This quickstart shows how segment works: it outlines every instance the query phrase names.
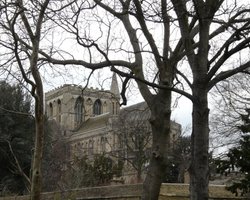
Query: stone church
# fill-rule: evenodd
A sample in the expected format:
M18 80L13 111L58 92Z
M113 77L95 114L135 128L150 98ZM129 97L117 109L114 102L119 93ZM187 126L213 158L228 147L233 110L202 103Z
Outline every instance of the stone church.
M131 153L128 152L129 147L124 144L124 138L128 138L123 135L132 129L133 135L129 135L129 141L136 141L136 144L128 146L136 149L132 152L138 152L138 146L139 142L142 142L142 135L148 134L146 147L143 151L150 151L151 138L150 135L150 126L148 122L149 112L145 102L140 103L120 109L119 100L120 102L120 94L116 76L117 75L113 74L110 90L103 90L91 88L84 88L80 86L71 84L66 84L50 91L45 94L46 108L46 113L49 119L57 122L61 128L63 136L67 136L67 141L69 145L69 152L70 157L76 156L80 157L82 156L93 157L93 155L100 154L114 155L126 151L126 158L130 158ZM168 145L173 145L175 141L179 136L181 132L181 126L173 121L171 127L171 144ZM126 168L123 173L123 179L125 183L136 183L135 172ZM140 140L138 140L138 135L140 135ZM147 140L144 137L143 142Z

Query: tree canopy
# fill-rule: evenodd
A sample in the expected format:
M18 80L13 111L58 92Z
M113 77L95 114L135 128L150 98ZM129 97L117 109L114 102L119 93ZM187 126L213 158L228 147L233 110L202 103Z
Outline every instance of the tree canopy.
M22 194L28 192L30 187L29 177L31 162L31 157L33 145L34 121L31 111L31 99L23 91L22 87L19 85L11 85L6 82L2 81L0 84L0 92L1 96L0 101L0 168L0 189L3 194L10 193L18 194Z
M226 173L228 174L232 172L237 172L241 178L239 180L233 181L233 183L229 186L226 188L237 195L240 193L242 195L250 192L250 134L249 136L250 130L250 122L249 118L250 110L248 109L246 110L247 114L241 114L241 118L243 122L242 126L238 126L239 130L241 130L243 134L240 139L238 145L230 149L226 156L226 159L217 161L218 167L218 171L221 173Z

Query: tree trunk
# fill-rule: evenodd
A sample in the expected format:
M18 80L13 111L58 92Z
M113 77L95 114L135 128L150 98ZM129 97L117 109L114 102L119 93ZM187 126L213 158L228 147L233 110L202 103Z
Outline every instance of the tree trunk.
M42 113L40 116L36 117L36 128L35 147L33 156L32 171L32 175L31 194L31 200L40 200L40 196L42 187L42 180L41 167L42 161L44 134L44 127L43 122L44 124L44 118Z
M142 181L141 175L141 171L138 171L137 174L137 183L141 183Z
M171 105L171 96L170 91L165 98L161 98L159 94L155 99L154 105L151 108L151 123L153 139L152 148L152 152L150 160L150 164L147 173L146 178L143 184L143 189L142 200L157 200L159 195L161 184L164 179L168 152L169 144L170 127Z
M191 141L191 165L189 169L190 177L190 190L191 200L208 200L208 184L209 170L208 163L209 155L208 157L209 137L209 113L207 97L207 89L204 85L206 84L198 83L197 86L194 80L193 95L194 97L192 118L193 122L193 127ZM202 81L202 77L200 82Z
M42 187L42 175L41 171L42 159L43 152L44 136L44 115L43 90L42 83L39 75L37 78L37 93L36 91L37 96L35 98L35 118L36 128L35 145L33 157L32 170L31 194L31 200L40 200L41 196L40 198Z
M43 85L39 71L37 65L38 55L39 43L39 39L33 41L33 50L32 55L30 60L31 70L36 85L34 93L32 94L35 100L35 117L36 129L35 144L33 157L32 170L31 194L31 200L40 200L41 196L42 184L42 174L41 169L43 152L44 138L44 96Z

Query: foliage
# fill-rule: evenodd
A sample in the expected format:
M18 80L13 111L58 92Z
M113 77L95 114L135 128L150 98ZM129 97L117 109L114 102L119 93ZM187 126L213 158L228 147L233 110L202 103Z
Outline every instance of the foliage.
M186 170L187 170L189 163L191 151L191 140L190 136L181 136L176 140L178 141L172 141L174 142L173 149L169 157L166 169L165 179L164 182L173 183L183 183L184 181L184 175Z
M114 173L114 169L113 162L111 158L107 157L103 154L99 155L96 155L94 159L94 161L92 165L93 172L95 184L97 185L101 185L106 184L112 179Z
M250 111L248 108L247 111L247 115L241 115L242 121L244 122L243 125L237 127L245 134L243 135L242 135L240 140L238 146L231 148L227 154L227 159L225 160L218 160L217 162L218 168L218 172L227 174L233 172L239 172L242 176L241 180L235 181L231 185L226 188L233 193L236 193L234 194L238 195L239 191L242 195L250 192L250 135L248 134L250 131L250 122L249 117Z
M178 178L179 172L178 166L179 165L175 164L175 160L171 159L171 161L170 159L166 167L166 171L165 178L164 182L169 183L174 183L178 182Z
M250 131L250 117L249 119L250 113L250 109L246 109L244 110L248 113L246 114L241 114L240 116L244 124L237 127L244 133L249 133Z
M10 193L21 194L26 193L29 187L29 183L25 179L18 168L16 161L13 159L16 157L24 173L28 176L30 172L31 156L33 146L34 120L31 114L31 102L29 97L23 91L21 85L11 85L5 82L0 82L0 94L2 94L0 100L0 164L0 189L4 195L4 193ZM12 154L10 148L12 148L13 152Z
M52 148L47 152L50 152L45 160L44 165L44 177L43 177L47 184L44 186L43 190L46 191L64 190L77 188L84 187L91 187L96 186L105 185L109 184L112 179L114 175L118 176L121 172L121 166L119 166L119 161L116 165L112 159L108 157L104 154L97 154L90 158L86 156L80 157L75 156L70 161L67 155L67 143L63 140L57 140L53 142L54 144Z
M114 165L112 160L104 155L105 154L99 154L94 156L93 160L86 158L88 157L79 158L75 157L73 162L68 167L64 176L64 183L69 182L70 183L69 188L88 187L108 184L112 179L114 174L115 174L115 165Z

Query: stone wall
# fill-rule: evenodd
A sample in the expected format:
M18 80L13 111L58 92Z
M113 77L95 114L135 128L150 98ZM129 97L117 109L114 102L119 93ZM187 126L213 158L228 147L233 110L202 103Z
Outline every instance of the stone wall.
M42 200L99 200L105 199L114 200L139 200L142 189L142 184L135 184L133 185L122 185L112 186L98 187L78 189L73 190L47 193L42 193ZM189 198L188 184L162 184L159 200L188 200ZM249 197L236 197L232 194L230 192L226 191L224 186L211 185L209 188L210 200L232 200L249 199ZM29 200L29 196L14 196L12 197L0 197L0 200Z

